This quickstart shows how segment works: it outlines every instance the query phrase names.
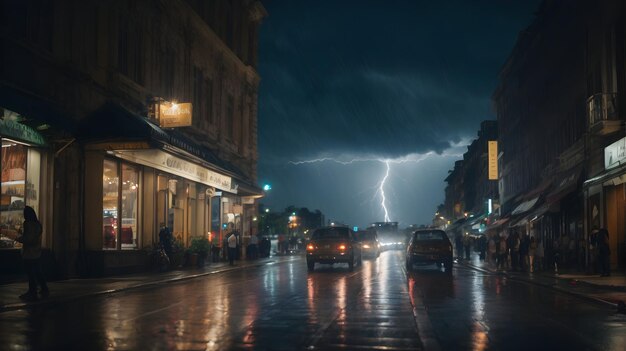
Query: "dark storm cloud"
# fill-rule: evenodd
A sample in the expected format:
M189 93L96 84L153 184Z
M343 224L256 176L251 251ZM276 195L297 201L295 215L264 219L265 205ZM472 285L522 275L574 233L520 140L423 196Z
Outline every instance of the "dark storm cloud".
M260 41L260 72L262 77L259 114L260 148L266 162L308 158L327 153L374 154L390 157L431 150L442 152L451 142L474 136L481 120L494 118L489 101L498 70L513 45L517 32L528 24L537 1L285 1L263 1L270 15L263 23Z
M399 221L401 225L428 223L444 196L445 178L457 159L461 159L469 141L474 138L482 120L495 118L491 109L490 97L496 84L498 72L515 42L518 32L529 24L540 0L360 1L322 0L318 1L287 0L262 0L270 15L262 22L259 46L259 69L261 80L259 103L259 183L272 182L273 188L261 202L279 211L289 205L319 209L330 219L361 226L384 219L380 186L387 166L380 159L393 159L390 174L384 186L387 207L392 221ZM313 159L321 160L317 162L296 163Z

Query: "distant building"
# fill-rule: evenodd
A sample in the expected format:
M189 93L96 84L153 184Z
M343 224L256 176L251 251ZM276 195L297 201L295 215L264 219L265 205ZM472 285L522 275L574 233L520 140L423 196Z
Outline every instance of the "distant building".
M474 220L488 223L490 214L498 208L499 198L498 193L497 180L490 180L488 176L488 141L497 141L497 121L486 120L481 123L481 128L477 134L477 138L468 146L468 150L463 154L463 160L456 161L454 169L450 171L448 177L446 177L445 200L443 207L433 222L434 226L440 224L440 220L445 220L446 225L452 225L460 219L465 219L471 216Z

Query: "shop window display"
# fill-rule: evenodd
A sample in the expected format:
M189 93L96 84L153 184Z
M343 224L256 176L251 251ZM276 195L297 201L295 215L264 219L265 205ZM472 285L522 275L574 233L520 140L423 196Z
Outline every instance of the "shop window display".
M122 249L132 249L137 248L137 236L138 208L139 172L136 167L122 163L122 217L121 242Z
M117 241L118 225L117 221L118 215L118 211L119 193L118 188L119 184L118 167L117 163L109 160L105 160L103 170L103 249L117 249Z
M103 249L136 249L138 246L138 217L139 171L137 167L124 163L120 163L110 160L105 160L103 167Z
M4 138L2 141L1 162L2 172L1 171L0 198L0 247L5 248L21 247L21 244L15 241L18 235L23 222L23 210L25 206L26 175L27 157L27 147L13 142Z

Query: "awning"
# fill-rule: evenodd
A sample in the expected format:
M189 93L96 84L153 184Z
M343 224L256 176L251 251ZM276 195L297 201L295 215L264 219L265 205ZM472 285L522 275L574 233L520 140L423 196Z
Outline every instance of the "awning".
M258 196L263 195L263 191L248 181L244 173L232 164L218 157L210 150L177 129L164 130L149 119L136 114L114 103L108 102L81 121L77 134L81 142L93 145L111 145L107 149L120 153L125 152L124 157L128 159L136 159L138 163L151 163L157 160L159 167L169 168L190 162L183 170L197 170L201 172L194 176L191 172L185 177L220 189L237 193L240 189L248 196ZM162 161L168 159L177 161L163 166ZM150 150L165 151L157 154L146 154Z
M497 220L493 223L487 227L487 230L493 230L498 228L507 223L510 219L511 218L507 217L505 218L501 218Z
M584 187L586 188L590 186L598 184L609 185L618 185L626 181L626 164L609 170L602 173L595 177L584 182Z
M544 194L545 191L552 185L553 179L551 178L546 180L545 180L535 188L529 192L525 194L524 195L524 200L529 200L534 198L539 197Z
M514 215L518 215L526 212L533 208L538 201L540 197L536 197L532 199L524 202L519 205L513 210L511 214Z
M558 183L556 183L556 188L552 192L548 194L545 201L551 204L559 201L569 194L576 190L579 186L580 180L582 173L582 166L578 166L573 169L561 173L559 177L557 177Z

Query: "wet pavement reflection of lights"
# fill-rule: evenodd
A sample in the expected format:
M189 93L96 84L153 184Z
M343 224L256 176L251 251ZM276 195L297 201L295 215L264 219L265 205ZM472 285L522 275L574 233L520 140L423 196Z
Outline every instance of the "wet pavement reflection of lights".
M485 284L483 276L478 274L473 274L471 287L472 301L473 304L472 309L474 322L472 326L472 332L473 350L480 351L485 350L488 345L488 329L483 322L485 313L484 284Z

